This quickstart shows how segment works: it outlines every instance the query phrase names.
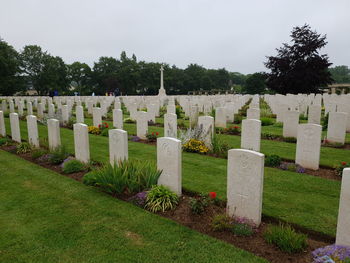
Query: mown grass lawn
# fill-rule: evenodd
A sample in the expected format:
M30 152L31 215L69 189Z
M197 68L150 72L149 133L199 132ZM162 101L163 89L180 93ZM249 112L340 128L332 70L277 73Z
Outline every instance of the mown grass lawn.
M7 152L0 150L0 233L0 262L120 262L238 262L267 262L249 253L222 242L189 229L169 220L148 212L131 204L121 201L99 191L24 160Z
M263 205L263 214L282 219L289 222L298 224L304 227L330 235L335 235L337 218L340 186L340 182L311 176L304 174L299 174L272 168L265 168L264 194ZM226 199L226 188L227 160L197 154L187 153L183 153L183 187L189 190L206 193L213 191L217 192L219 198ZM107 162L109 157L108 148L108 137L90 135L90 146L91 158L98 161ZM129 142L129 157L152 161L156 161L156 147L140 143ZM74 145L73 130L61 129L61 136L62 142L70 152L74 153ZM39 124L39 136L43 138L47 137L47 127ZM20 122L22 138L27 138L26 122ZM150 130L157 130L157 127L150 127ZM8 118L5 124L9 127ZM124 125L127 130L129 125ZM135 127L134 124L129 127Z

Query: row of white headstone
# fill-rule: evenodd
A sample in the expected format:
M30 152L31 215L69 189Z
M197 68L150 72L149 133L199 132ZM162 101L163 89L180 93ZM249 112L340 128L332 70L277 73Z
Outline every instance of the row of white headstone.
M261 222L264 172L264 154L254 151L243 149L230 149L228 153L227 180L227 212L229 216L243 217L251 220L258 226ZM157 138L157 166L159 170L163 170L157 183L166 186L179 195L182 195L182 145L180 140L169 137ZM350 245L350 168L344 169L342 182L336 240L337 244ZM121 129L109 129L109 154L111 166L121 161L128 159L128 137L127 132ZM90 161L90 151L88 129L87 125L81 123L77 123L73 125L74 133L74 140L75 158L80 161L86 163ZM55 149L61 145L59 121L55 119L48 119L48 140L50 149ZM28 142L35 147L39 147L39 141L37 123L37 118L33 115L27 116L28 138ZM11 113L10 116L12 139L17 142L21 142L21 137L19 127L18 113ZM6 136L6 130L4 130L4 120L2 111L0 111L0 131L2 136ZM315 124L303 124L307 127ZM257 120L246 120L256 122Z

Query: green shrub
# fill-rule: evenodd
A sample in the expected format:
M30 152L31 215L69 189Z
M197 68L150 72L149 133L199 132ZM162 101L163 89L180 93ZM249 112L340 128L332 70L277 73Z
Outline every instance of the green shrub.
M124 121L124 123L136 123L136 120L129 118L125 118Z
M185 123L183 119L178 119L177 126L180 130L181 129L186 128L186 127Z
M283 137L283 140L286 142L292 143L296 143L297 141L297 139L293 137Z
M159 177L162 171L157 170L155 163L146 162L142 162L138 160L127 160L119 163L113 166L109 164L105 166L100 169L92 171L84 176L83 180L84 184L94 186L98 186L104 191L113 194L118 194L126 192L129 193L137 193L142 191L146 189L150 189L154 185L156 185Z
M190 202L189 203L191 210L192 213L195 214L202 214L207 206L208 206L209 202L207 196L201 195L197 198L190 198Z
M220 157L226 158L228 154L228 150L230 149L229 145L224 141L222 136L218 136L217 134L214 134L212 141L211 153L212 153Z
M261 132L261 137L262 139L273 140L279 138L280 136L267 132L263 132L262 134Z
M145 208L150 211L153 212L157 212L161 211L164 212L168 210L173 210L171 209L175 208L178 203L179 199L177 195L166 187L161 185L154 185L150 191L148 191L147 196Z
M101 131L101 135L107 137L109 136L109 132L108 134L109 129L104 129Z
M273 125L274 123L272 119L270 118L265 117L261 117L261 124L262 126L266 126Z
M328 113L324 116L322 124L322 130L324 131L328 129L328 125L329 113Z
M297 253L302 251L306 248L307 244L307 236L303 234L296 233L295 230L288 225L278 225L280 226L269 225L263 235L265 240L270 244L274 244L282 250L288 253Z
M26 142L23 142L19 144L16 147L16 153L18 154L22 154L27 153L31 151L31 146L30 144Z
M47 150L41 149L34 149L31 154L31 156L33 159L37 159L41 157L47 153Z
M214 231L222 231L232 229L232 225L230 221L231 221L229 217L225 214L221 214L214 216L214 217L212 221L211 225Z
M180 119L181 117L181 115L182 111L181 106L177 105L176 106L175 108L176 110L177 119Z
M272 167L276 167L280 165L281 164L281 160L280 156L276 155L269 155L271 156L266 156L265 161L265 166Z
M62 169L63 173L68 174L74 173L82 171L84 171L86 168L85 164L77 160L70 160L66 162L65 162Z
M7 144L11 141L9 139L5 137L1 137L0 140L0 146L8 145Z
M65 123L65 127L69 129L73 129L73 124L74 126L75 120L73 118L69 118L68 122Z
M276 127L283 128L283 123L281 122L277 122L273 125Z
M66 150L65 146L61 146L51 151L48 159L51 164L61 164L69 155L69 154Z
M243 119L243 117L242 116L238 114L234 114L234 122L232 123L237 124L241 124Z
M253 227L248 224L242 223L234 223L232 227L232 232L237 236L250 236L254 234L254 230Z

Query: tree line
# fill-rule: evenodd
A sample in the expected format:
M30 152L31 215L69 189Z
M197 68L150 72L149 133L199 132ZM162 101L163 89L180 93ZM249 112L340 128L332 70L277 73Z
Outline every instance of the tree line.
M161 63L139 61L134 54L130 57L123 51L119 58L109 57L101 57L94 64L92 68L85 63L77 62L66 64L61 57L52 55L37 45L27 45L19 52L6 42L0 38L0 95L12 95L18 93L24 93L29 90L36 90L39 95L48 95L52 94L65 95L72 95L76 93L83 95L103 95L117 90L124 95L157 95L160 84L160 69ZM268 56L265 65L269 72L258 72L246 75L236 72L229 72L225 68L217 69L208 69L197 64L190 64L184 70L173 65L163 64L166 93L170 95L185 94L195 91L207 92L230 91L243 94L288 93L312 93L322 92L322 88L334 82L341 83L350 83L350 69L346 66L340 66L329 68L331 64L326 54L319 54L319 50L327 44L325 37L312 30L308 24L301 27L294 27L291 33L291 44L284 43L282 47L277 49L277 56Z

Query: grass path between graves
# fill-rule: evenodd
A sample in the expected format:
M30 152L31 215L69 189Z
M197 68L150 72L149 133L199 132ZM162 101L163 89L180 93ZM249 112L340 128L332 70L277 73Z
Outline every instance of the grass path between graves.
M272 216L304 227L312 230L335 236L340 188L340 182L302 174L265 167L263 210L264 215ZM183 177L183 187L188 190L205 193L212 191L217 192L219 198L226 199L227 160L208 156L184 152L182 157ZM91 158L98 161L107 162L109 158L108 138L102 136L90 135L90 148ZM154 146L141 143L129 142L129 158L135 158L152 161L156 161L156 147ZM73 131L68 129L61 129L61 138L62 142L70 152L74 153L74 142ZM42 139L47 137L47 126L39 125L39 135ZM22 138L27 138L27 133L26 122L22 121L20 123ZM6 118L6 126L9 127L9 122ZM151 131L158 127L150 127Z
M131 204L121 201L101 192L94 188L87 187L73 180L26 161L12 154L0 150L0 204L0 262L140 262L245 262L249 263L268 262L247 252L215 239L201 234L162 217L150 213Z
M266 155L270 155L274 154L278 155L283 158L291 160L295 160L296 143L291 143L269 140L261 140L261 152ZM320 165L322 165L330 167L334 167L338 165L342 162L346 162L350 163L350 150L346 150L337 148L325 147L321 147L320 161ZM232 148L240 148L241 140L241 136L223 135L217 135ZM124 123L124 129L130 134L136 134L136 124L130 124ZM164 128L155 126L149 126L149 132L159 132L159 136L163 136L164 132ZM92 119L85 119L85 123L92 126ZM107 121L111 128L112 126L112 122Z

